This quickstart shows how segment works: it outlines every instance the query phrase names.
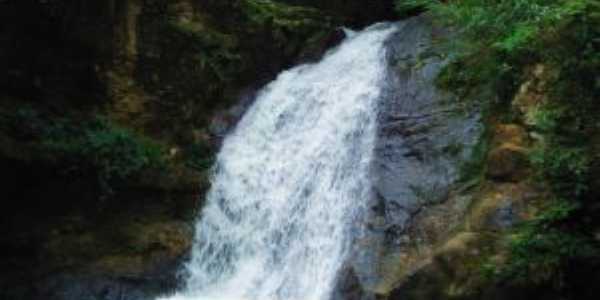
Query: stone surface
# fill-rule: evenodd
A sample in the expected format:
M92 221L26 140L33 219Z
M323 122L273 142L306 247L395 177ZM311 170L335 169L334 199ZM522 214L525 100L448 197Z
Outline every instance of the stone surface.
M525 220L530 220L535 214L537 201L549 196L525 182L522 181L518 183L487 183L477 195L477 203L474 204L465 220L465 227L470 230L475 231L500 231L512 228Z
M439 202L446 198L459 177L459 171L461 164L469 159L473 148L478 143L482 128L477 111L466 111L457 102L451 102L452 96L435 88L434 81L444 62L441 53L437 52L432 43L434 30L426 17L417 17L401 23L399 31L389 42L389 58L391 63L389 91L382 104L379 120L380 125L378 143L375 150L376 158L374 165L374 188L380 202L384 207L386 222L390 231L388 237L393 241L394 231L401 232L405 227L406 220L425 206Z
M356 252L351 260L354 271L366 293L363 299L384 293L397 283L397 279L421 267L430 251L407 251L407 247L415 246L429 237L412 235L408 232L417 218L421 218L429 208L446 202L458 185L462 165L470 160L474 147L479 143L482 132L480 117L476 109L466 109L457 102L452 102L453 96L435 88L434 81L445 61L442 54L433 44L434 37L444 33L434 27L427 17L416 17L399 23L397 32L388 41L388 57L390 62L389 85L382 100L379 118L378 138L373 166L374 197L366 226L368 230L357 240ZM439 210L438 215L450 216L445 221L434 217L429 222L432 234L442 234L458 223L460 218L467 209L468 199L462 198Z
M490 143L491 150L488 155L487 162L486 175L492 179L500 181L508 181L516 182L528 176L529 168L529 149L531 142L528 134L524 127L516 124L496 124L493 129L493 137Z
M492 150L489 154L488 159L487 175L493 179L504 181L517 181L524 177L527 170L528 161L527 150L524 148L510 144L506 144Z
M538 214L544 202L553 197L546 187L535 183L527 154L536 142L526 126L519 123L504 124L492 116L486 120L487 132L484 159L479 167L482 173L470 187L456 190L439 204L434 204L416 214L409 224L405 246L395 255L388 255L384 261L387 281L377 290L381 299L394 300L458 299L462 300L489 299L528 299L532 298L561 299L550 287L531 284L526 286L510 285L486 275L487 267L499 268L508 261L510 252L509 247L512 234L519 224L532 219ZM537 66L534 78L525 82L515 97L513 105L517 118L527 125L526 118L521 118L542 102L545 96L543 92L544 81L535 76L545 73L544 68Z

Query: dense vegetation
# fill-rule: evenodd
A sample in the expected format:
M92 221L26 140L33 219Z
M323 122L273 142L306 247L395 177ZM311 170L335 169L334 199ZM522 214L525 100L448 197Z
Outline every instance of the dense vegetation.
M3 115L0 122L3 128L7 129L7 133L31 147L33 151L43 153L51 162L59 164L63 174L70 176L92 175L96 177L104 197L114 193L111 184L126 180L133 176L139 175L144 170L165 168L165 150L154 141L148 138L138 135L127 129L114 124L104 117L97 115L78 121L73 117L65 117L45 116L31 107L24 106L17 109L14 115Z
M477 99L482 95L496 95L485 97L483 105L495 112L504 112L503 120L515 119L512 101L521 86L534 75L536 66L544 71L544 97L525 118L525 124L536 136L536 145L529 158L539 184L548 186L553 192L551 198L546 200L542 210L534 220L522 224L511 236L509 261L503 266L491 266L494 276L517 283L548 283L559 291L573 289L578 278L569 278L567 273L576 265L586 262L592 265L600 258L597 242L593 238L592 228L597 225L597 184L594 178L598 171L597 159L600 103L598 98L600 89L600 0L508 0L498 1L476 0L453 1L419 0L398 0L395 5L400 14L405 15L427 10L438 21L453 28L456 33L450 40L442 41L451 55L449 64L439 77L439 85L454 91L464 99ZM490 272L490 264L485 269Z

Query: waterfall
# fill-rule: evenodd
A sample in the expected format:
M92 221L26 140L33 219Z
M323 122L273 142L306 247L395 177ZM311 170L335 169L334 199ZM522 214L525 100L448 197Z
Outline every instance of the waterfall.
M190 261L186 265L186 284L182 291L164 300L328 300L336 283L336 276L350 250L353 232L358 228L371 192L369 173L375 141L378 101L386 79L385 39L394 31L393 25L379 24L347 37L343 43L327 53L320 63L302 65L282 73L261 91L236 128L225 140L214 167L206 205L196 224L196 234Z

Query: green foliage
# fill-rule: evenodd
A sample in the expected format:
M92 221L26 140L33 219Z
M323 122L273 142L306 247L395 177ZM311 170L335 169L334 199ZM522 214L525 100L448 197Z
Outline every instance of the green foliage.
M512 238L510 246L511 254L511 260L500 273L516 282L525 283L533 282L538 283L549 281L561 277L560 272L564 269L565 265L570 259L587 257L592 255L594 251L586 237L574 233L553 228L549 228L543 231L538 227L531 226L521 231Z
M582 260L594 257L597 253L597 249L590 237L578 228L573 228L570 220L573 214L579 210L580 206L572 202L561 200L553 200L548 203L543 212L533 219L522 224L508 237L508 245L510 252L509 261L499 264L487 258L481 265L480 269L482 276L489 280L507 280L515 284L529 285L533 284L552 283L556 289L563 288L563 273L569 263L574 260Z
M559 81L570 87L561 90L578 90L584 94L570 93L578 98L586 98L595 87L589 82L598 77L594 74L600 65L598 46L599 40L592 37L597 36L600 16L592 13L600 8L600 2L596 0L512 0L500 1L470 0L458 1L398 0L397 8L424 7L428 9L435 19L455 29L456 34L445 42L455 59L442 73L438 82L443 86L456 91L464 99L486 90L495 90L501 100L506 100L513 95L523 75L525 66L541 61L559 66L561 77Z
M501 270L500 274L517 282L525 283L532 282L536 283L551 282L557 290L563 288L562 278L569 262L588 259L598 256L598 247L591 237L581 219L580 214L586 210L586 199L590 189L591 175L590 171L593 159L592 146L587 136L587 127L595 123L594 118L582 117L583 112L572 104L559 101L537 107L528 117L528 121L540 139L530 155L530 160L539 181L548 185L557 199L548 203L534 220L527 222L517 230L510 243L510 260Z
M529 222L529 226L535 226L545 228L567 220L575 212L580 208L579 204L573 202L556 199L549 203L549 205L545 208L543 212L538 215L535 219Z
M555 288L560 289L563 283L561 279L566 266L573 260L587 259L596 256L597 248L589 236L585 235L580 229L571 227L570 220L574 214L580 209L579 205L572 202L556 199L548 203L542 212L535 218L520 225L508 238L508 245L510 252L509 261L499 264L487 258L480 266L480 271L483 277L489 280L508 280L513 283L526 285L552 282Z
M98 116L92 121L86 122L79 128L73 128L74 124L67 120L61 120L49 126L44 135L42 142L44 148L55 153L71 162L71 170L78 171L89 169L94 170L100 183L107 192L111 192L109 182L116 180L124 180L148 168L158 168L163 167L163 149L157 144L146 138L140 137L128 130L111 124L107 119Z
M97 116L88 121L77 121L72 118L50 118L42 115L30 107L20 107L13 116L3 118L2 126L9 135L28 142L40 152L61 166L66 174L72 174L76 176L84 174L91 174L97 177L100 186L106 195L112 193L112 183L122 182L133 177L148 169L161 169L165 167L164 150L160 145L149 139L138 135L126 129L113 124L105 117Z
M582 222L580 215L587 207L586 198L590 191L590 184L592 175L590 171L593 160L592 145L589 140L588 130L595 127L596 117L587 116L576 103L564 102L552 97L554 101L537 107L526 118L538 138L538 143L530 154L530 160L539 181L549 186L556 198L545 206L536 218L527 222L517 230L510 242L510 259L499 274L516 282L527 284L532 283L552 282L557 290L563 288L562 278L569 262L597 257L598 247Z
M585 0L510 0L498 1L476 0L463 0L461 1L408 1L422 5L432 10L435 15L460 30L461 39L457 40L455 44L463 54L474 54L482 50L498 50L502 52L509 52L537 46L534 38L546 31L556 30L571 18L583 12L589 1Z
M543 178L550 181L554 191L561 194L570 194L575 197L581 196L588 188L587 182L590 160L584 148L570 147L549 147L542 146L536 148L531 154L531 161L536 170L538 170Z
M527 117L529 122L535 127L535 130L542 133L551 134L558 131L560 129L561 121L566 112L564 108L558 107L550 107L547 106L543 107L537 107L532 110Z
M579 117L580 112L569 106L555 104L540 106L530 114L529 121L532 125L534 130L543 138L530 154L530 160L538 174L539 179L548 182L556 194L567 199L580 200L588 188L590 177L590 168L592 160L591 146L586 138L587 132L581 130L585 125Z
M481 263L480 268L480 272L483 277L487 280L494 280L498 275L501 271L499 269L497 264L488 259Z

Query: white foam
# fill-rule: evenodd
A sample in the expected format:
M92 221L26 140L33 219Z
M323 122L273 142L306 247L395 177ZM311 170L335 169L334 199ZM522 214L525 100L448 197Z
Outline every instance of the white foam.
M176 295L163 299L176 300L326 300L330 297L337 273L348 253L352 223L364 208L371 191L368 176L374 146L378 101L385 79L386 64L383 42L394 28L380 25L350 35L338 48L333 50L319 63L300 66L284 72L260 92L256 101L226 140L218 156L206 205L199 219L191 259L186 265L187 277L185 289Z

